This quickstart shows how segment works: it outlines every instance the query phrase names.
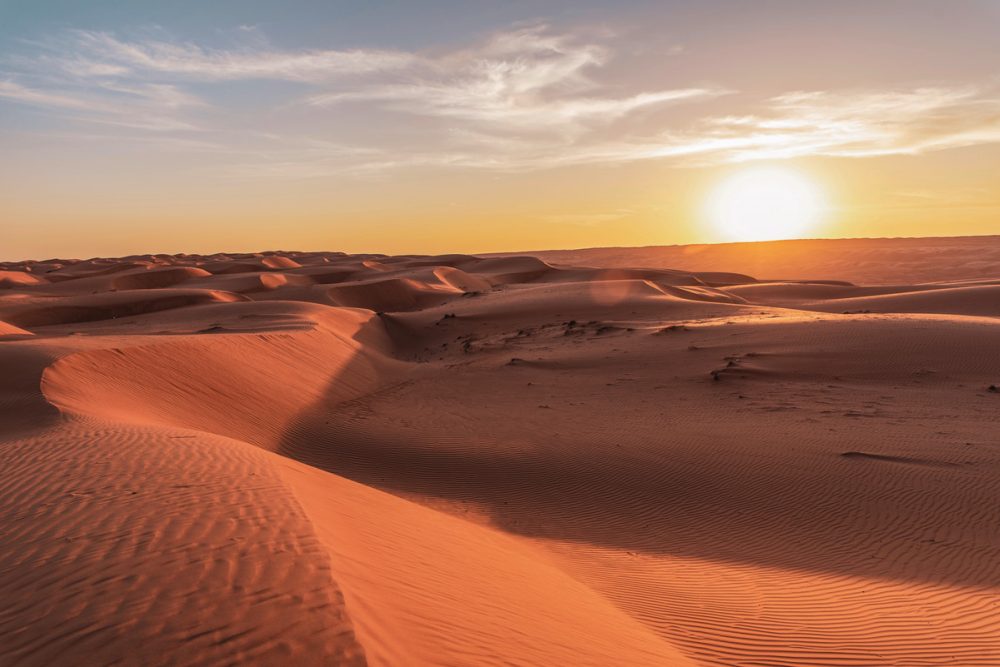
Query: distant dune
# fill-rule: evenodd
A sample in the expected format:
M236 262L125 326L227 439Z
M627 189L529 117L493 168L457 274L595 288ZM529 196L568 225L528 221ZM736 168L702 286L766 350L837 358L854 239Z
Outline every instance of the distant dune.
M1000 666L1000 237L819 241L563 251L497 256L397 256L285 252L0 262L0 526L0 665L717 665Z
M750 274L764 280L808 279L849 281L861 284L887 284L950 281L1000 276L1000 236L965 237L795 240L745 243L736 243L537 251L529 254L550 262L610 268L640 266L697 271L726 270Z

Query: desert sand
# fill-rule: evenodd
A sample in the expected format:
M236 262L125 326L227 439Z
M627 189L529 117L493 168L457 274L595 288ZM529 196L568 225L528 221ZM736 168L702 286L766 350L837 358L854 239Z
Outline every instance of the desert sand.
M283 252L0 263L0 526L0 665L379 665L1000 666L1000 287L1000 238L830 241L551 252L498 256L394 256Z

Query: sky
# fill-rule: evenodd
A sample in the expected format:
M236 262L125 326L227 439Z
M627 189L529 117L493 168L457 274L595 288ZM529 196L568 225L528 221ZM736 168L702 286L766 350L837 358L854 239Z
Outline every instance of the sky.
M823 216L799 235L813 238L1000 234L1000 0L769 1L535 2L173 0L168 3L137 0L0 0L0 259L279 249L401 253L473 252L730 241L705 215L720 184L751 168L783 169L809 181L822 195Z

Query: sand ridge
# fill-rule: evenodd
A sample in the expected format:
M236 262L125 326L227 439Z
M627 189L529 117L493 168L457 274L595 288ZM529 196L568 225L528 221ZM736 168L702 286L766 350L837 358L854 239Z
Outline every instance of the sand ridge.
M614 266L560 256L398 256L283 252L0 263L0 445L5 453L0 510L6 533L0 559L0 659L4 664L743 665L1000 665L999 440L998 274L943 278L955 249L943 243L941 266L933 268L923 243L915 279L905 281L905 243L889 252L904 266L882 284L855 284L836 274L760 281L744 272L747 262L709 262L694 272L643 261Z

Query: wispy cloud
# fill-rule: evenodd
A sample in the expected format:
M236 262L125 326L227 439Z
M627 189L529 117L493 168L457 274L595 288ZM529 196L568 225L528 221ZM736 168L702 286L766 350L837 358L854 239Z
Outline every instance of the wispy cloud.
M827 91L793 92L774 97L759 105L756 113L745 115L706 116L683 129L671 129L653 135L568 147L562 152L546 151L538 157L547 166L660 159L690 166L814 156L854 158L917 154L967 146L1000 142L1000 92L994 87L965 86L956 88L922 87L884 92L859 91L839 92Z
M309 102L315 105L330 105L350 101L375 101L388 103L389 108L416 114L471 120L525 128L563 125L568 122L591 121L611 122L642 108L666 103L704 99L722 94L723 91L704 88L691 88L645 93L619 98L587 98L546 100L537 98L532 94L510 95L501 90L483 90L483 81L471 80L449 85L398 85L361 91L325 94L312 97Z
M293 171L303 177L319 177L345 173L368 174L412 167L467 168L507 171L541 170L586 165L611 164L663 159L681 167L701 167L719 164L813 156L864 158L894 155L913 155L959 147L1000 142L1000 95L991 89L917 88L893 92L799 92L778 96L762 103L758 115L703 117L681 130L668 130L650 135L603 140L569 139L559 134L521 136L469 129L449 131L433 150L423 149L371 151L347 162L313 159Z
M736 160L783 158L805 155L821 155L843 157L865 157L899 154L909 154L1000 141L1000 92L994 87L963 86L959 87L928 87L876 92L844 92L822 91L788 93L772 99L768 108L760 115L711 119L713 127L707 138L745 138L745 145L734 147L731 157Z
M611 122L640 109L657 105L711 98L728 92L719 88L697 87L648 91L613 97L593 95L602 87L589 76L590 71L604 66L612 54L604 47L575 40L571 35L552 35L543 27L533 27L496 36L478 48L418 60L420 76L417 80L385 84L376 82L350 89L317 94L308 98L308 103L318 106L328 106L350 102L373 102L385 108L413 114L462 120L516 129L556 127L577 129L574 122Z
M157 73L201 80L271 79L312 82L326 80L339 75L366 73L404 67L415 57L410 53L387 50L306 50L290 51L261 47L259 39L252 39L250 44L232 49L212 49L188 42L177 43L155 39L140 40L125 40L106 32L77 30L71 33L72 54L52 60L67 71L84 76L121 76Z
M919 153L1000 141L1000 92L996 85L902 86L893 90L837 90L795 91L756 100L750 93L728 96L726 85L683 80L683 72L670 72L671 86L647 74L642 81L614 75L614 38L561 31L537 25L503 32L463 47L433 51L301 49L277 49L255 28L240 29L225 48L174 40L157 31L126 37L106 32L74 31L29 45L28 53L0 54L0 99L47 110L47 116L121 129L129 138L176 151L191 147L192 154L215 153L221 162L217 173L244 178L308 178L344 174L376 174L403 168L471 168L506 171L658 160L685 166L816 156L855 158ZM227 94L229 83L240 79L259 85L254 116ZM291 82L295 85L268 86L260 80ZM683 49L666 49L658 58L680 54Z
M0 97L36 106L103 112L110 111L110 106L104 102L85 99L74 95L50 90L41 90L28 87L11 80L0 80Z
M73 112L73 117L87 122L157 131L188 131L197 129L194 125L171 116L170 112L181 108L199 106L203 104L200 100L172 86L164 84L146 84L124 85L106 84L93 89L66 87L34 88L9 79L0 81L0 98L38 107Z
M264 79L290 81L313 85L349 74L368 74L386 69L401 69L414 59L413 54L381 50L281 50L271 48L261 34L250 28L239 31L239 42L231 49L208 48L187 42L173 42L160 38L126 39L107 32L75 30L48 39L27 43L32 52L0 55L0 98L64 113L71 120L160 132L169 131L188 132L215 128L192 119L189 111L212 106L192 90L199 82ZM288 103L289 99L271 99L275 106Z

